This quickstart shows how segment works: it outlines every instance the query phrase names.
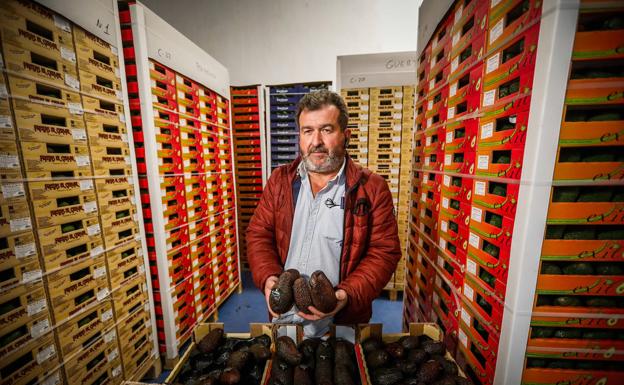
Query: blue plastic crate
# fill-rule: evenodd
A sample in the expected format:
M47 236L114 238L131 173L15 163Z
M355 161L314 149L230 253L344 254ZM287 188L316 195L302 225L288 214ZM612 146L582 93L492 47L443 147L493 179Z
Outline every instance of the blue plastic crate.
M297 130L297 126L295 120L290 120L292 121L272 121L271 124L271 129L284 129Z
M271 144L271 152L274 153L281 152L279 153L288 152L297 152L298 150L298 145L293 144L275 145Z
M284 94L282 95L274 95L270 96L270 100L271 106L279 104L294 104L296 105L303 96L304 95L292 95Z
M272 136L271 139L271 144L272 146L276 145L293 144L298 144L298 136Z
M273 161L278 160L276 161L284 160L289 161L293 160L297 157L297 153L295 152L291 152L289 153L272 153L271 156L271 160Z
M291 84L293 85L271 86L270 85L269 89L270 94L287 94L300 93L304 93L308 92L308 89L301 84Z
M271 112L270 117L272 121L276 121L281 120L281 121L288 120L294 121L296 115L294 111L290 112L281 112L277 113Z
M286 112L291 113L296 113L296 108L298 107L294 104L280 104L276 105L271 105L270 109L271 113Z

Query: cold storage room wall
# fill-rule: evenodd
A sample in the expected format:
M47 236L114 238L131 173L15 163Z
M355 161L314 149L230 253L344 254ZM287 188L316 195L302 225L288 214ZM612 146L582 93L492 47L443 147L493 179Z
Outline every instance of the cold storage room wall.
M147 0L143 3L220 62L230 71L231 83L235 85L252 84L277 84L335 80L335 56L343 55L409 51L415 50L414 43L417 39L418 8L422 0L398 0L392 1L370 0L319 1L289 0L258 1L254 0L223 1L208 0Z

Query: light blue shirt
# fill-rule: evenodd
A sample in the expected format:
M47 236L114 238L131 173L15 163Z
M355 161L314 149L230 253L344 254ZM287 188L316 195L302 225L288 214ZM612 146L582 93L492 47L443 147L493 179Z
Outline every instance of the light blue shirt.
M299 165L298 172L301 182L294 214L293 226L285 269L295 268L304 276L309 279L310 275L317 270L322 270L333 285L337 285L339 281L340 263L343 239L344 219L344 201L346 180L345 171L346 158L337 175L322 189L313 197L311 185L303 160ZM303 323L305 337L320 337L328 331L332 319L328 318L314 322L305 320L295 314L297 310L296 307L272 321L277 322L288 322Z

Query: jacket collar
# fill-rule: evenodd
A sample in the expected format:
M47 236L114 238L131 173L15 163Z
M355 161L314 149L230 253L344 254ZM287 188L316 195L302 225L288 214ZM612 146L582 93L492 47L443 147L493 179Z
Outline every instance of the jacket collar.
M349 192L359 183L363 182L366 175L364 171L363 167L357 164L352 161L348 154L346 154L346 163L345 167L346 181L346 191ZM300 163L302 159L300 155L288 166L287 171L288 178L291 184L292 185L298 176L297 170Z

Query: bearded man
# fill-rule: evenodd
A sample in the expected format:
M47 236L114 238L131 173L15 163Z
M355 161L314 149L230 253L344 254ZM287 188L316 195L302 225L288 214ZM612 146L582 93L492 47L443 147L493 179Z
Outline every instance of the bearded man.
M332 321L337 324L368 323L372 314L372 301L379 295L395 270L401 254L392 196L385 179L355 163L347 154L349 136L347 107L341 96L331 91L323 90L305 95L299 102L296 113L299 130L300 156L290 164L279 167L272 173L246 232L248 260L255 285L264 292L272 322L303 323L306 337L317 337L326 333ZM308 277L317 270L322 270L334 287L337 306L325 314L311 305L305 312L295 307L282 314L275 313L269 305L269 296L283 270L296 268L302 276Z

